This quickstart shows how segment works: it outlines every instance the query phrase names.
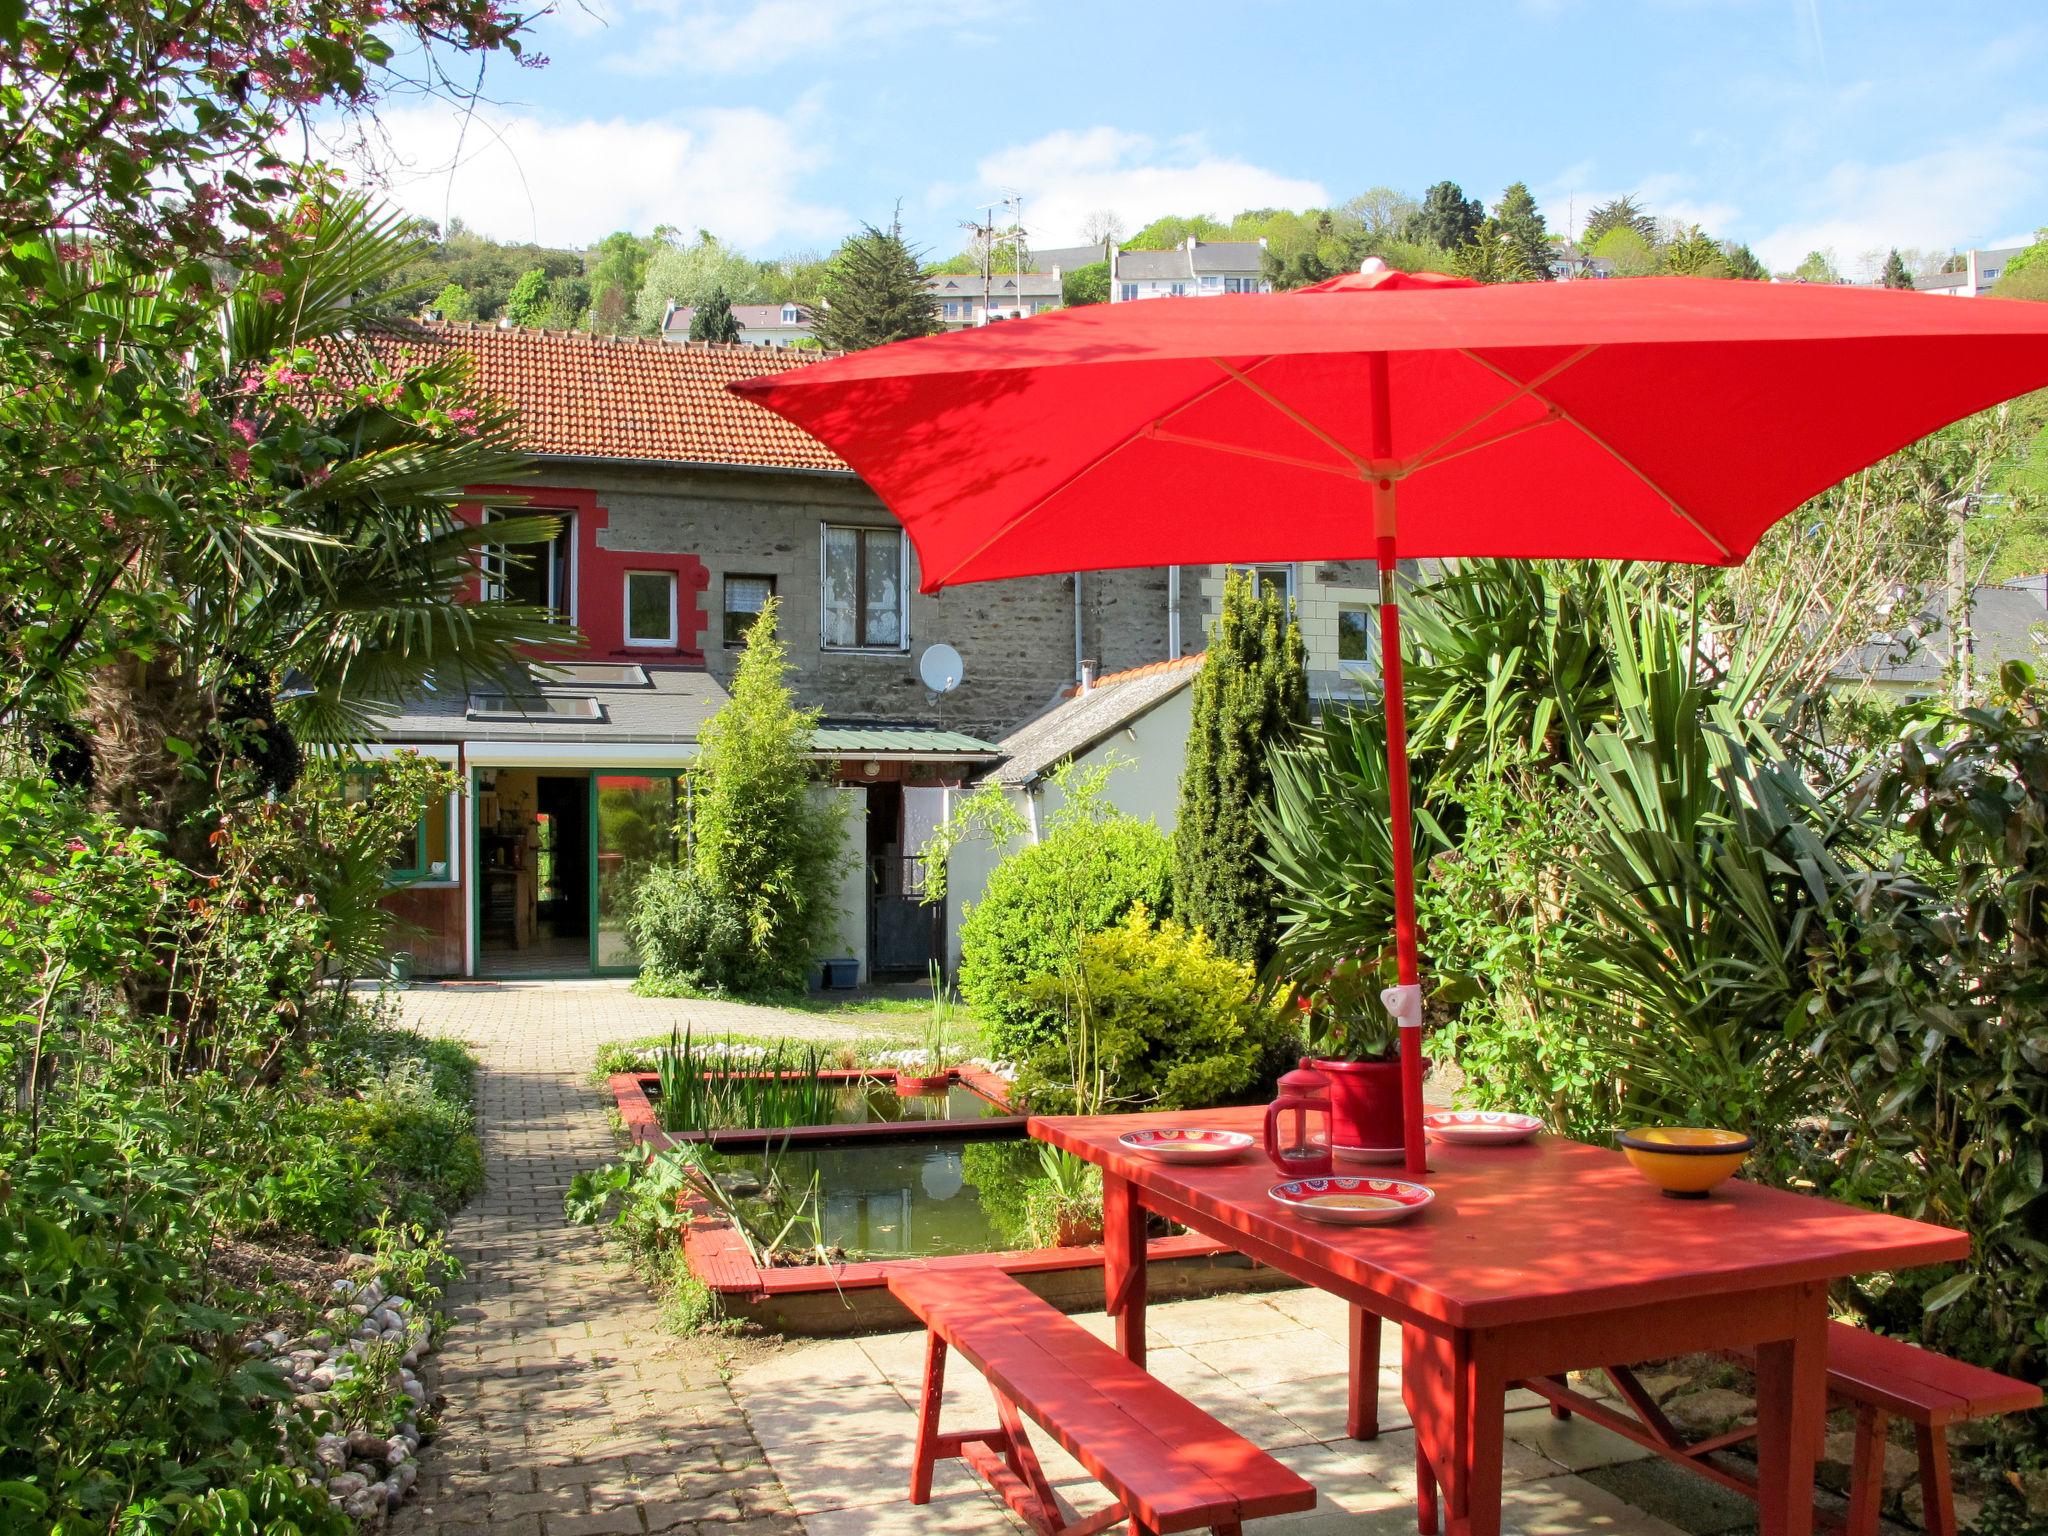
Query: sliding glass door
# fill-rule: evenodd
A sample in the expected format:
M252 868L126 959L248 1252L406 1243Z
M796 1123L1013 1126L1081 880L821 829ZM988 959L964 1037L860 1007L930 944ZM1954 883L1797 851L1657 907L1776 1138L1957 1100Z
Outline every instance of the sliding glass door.
M625 929L636 890L649 869L677 859L677 778L669 774L597 773L592 775L592 844L594 863L592 943L594 968L600 971L632 971L640 963Z

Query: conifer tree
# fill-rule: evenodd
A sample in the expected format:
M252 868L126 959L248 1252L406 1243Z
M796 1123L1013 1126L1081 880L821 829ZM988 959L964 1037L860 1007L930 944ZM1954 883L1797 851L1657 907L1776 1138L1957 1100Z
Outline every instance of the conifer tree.
M886 232L867 224L835 253L824 279L824 303L807 313L819 342L826 347L849 352L939 331L937 303L925 288L919 253L912 250L903 236L899 212Z
M1526 183L1518 181L1508 186L1495 206L1491 222L1499 237L1515 249L1529 274L1525 280L1548 280L1551 254L1546 220Z
M1883 267L1879 281L1882 286L1893 289L1911 289L1915 287L1914 279L1897 249L1893 248L1889 253Z
M717 286L693 313L689 329L689 340L694 341L736 343L741 341L741 327L733 314L730 302L723 288Z
M1249 575L1232 572L1226 579L1222 608L1195 684L1174 842L1174 902L1176 916L1187 925L1204 927L1221 951L1256 967L1268 960L1274 942L1273 882L1259 858L1265 844L1253 811L1270 796L1269 752L1289 739L1307 716L1304 645L1282 594L1259 596Z

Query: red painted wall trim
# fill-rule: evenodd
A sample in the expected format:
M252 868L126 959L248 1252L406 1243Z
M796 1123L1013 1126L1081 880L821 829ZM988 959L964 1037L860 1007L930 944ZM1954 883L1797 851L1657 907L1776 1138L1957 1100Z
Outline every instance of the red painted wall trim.
M608 510L593 491L573 487L526 485L480 485L467 488L470 499L458 505L457 516L472 524L482 521L486 506L515 511L567 512L573 515L572 569L573 611L586 643L569 659L701 665L704 659L704 638L710 622L705 603L710 574L696 554L619 550L600 546L599 534L608 528ZM624 589L626 573L636 571L668 572L676 576L676 643L670 647L628 646L625 637ZM465 598L475 600L480 590L480 578L469 583Z

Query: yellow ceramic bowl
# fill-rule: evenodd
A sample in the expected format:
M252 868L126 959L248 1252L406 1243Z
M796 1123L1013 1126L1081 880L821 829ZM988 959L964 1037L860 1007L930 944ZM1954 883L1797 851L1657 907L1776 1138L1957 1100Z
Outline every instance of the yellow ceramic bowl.
M1616 1139L1635 1168L1670 1198L1699 1199L1737 1171L1755 1145L1753 1138L1737 1132L1701 1127L1649 1127L1618 1133Z

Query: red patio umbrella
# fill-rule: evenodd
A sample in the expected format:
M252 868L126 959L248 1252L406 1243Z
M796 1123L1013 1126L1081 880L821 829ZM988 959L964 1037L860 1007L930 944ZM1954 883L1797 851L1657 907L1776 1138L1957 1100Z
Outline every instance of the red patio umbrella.
M903 523L917 551L923 590L1017 576L1127 567L1374 557L1380 570L1399 983L1385 998L1400 1023L1409 1173L1422 1172L1420 1006L1395 561L1423 557L1614 558L1737 564L1776 520L1829 485L1942 425L2048 382L2048 305L1889 291L1676 278L1487 286L1446 276L1373 270L1281 295L1097 305L887 346L729 386L807 429L858 471Z

